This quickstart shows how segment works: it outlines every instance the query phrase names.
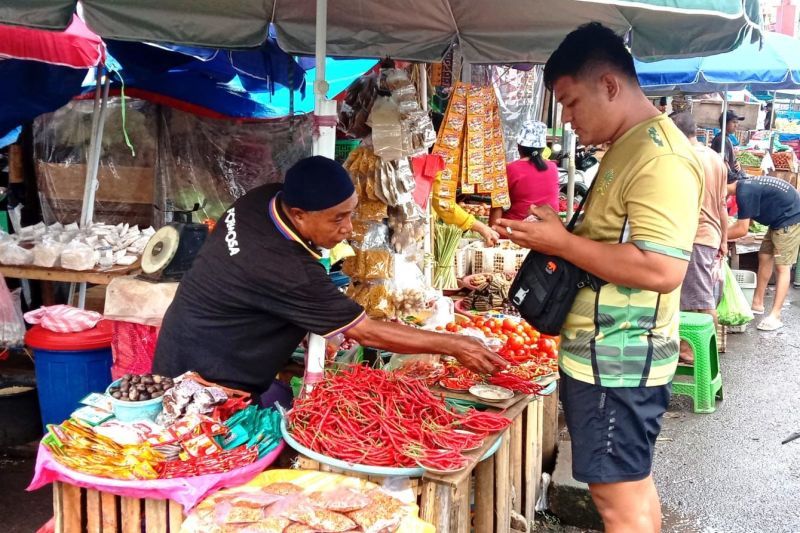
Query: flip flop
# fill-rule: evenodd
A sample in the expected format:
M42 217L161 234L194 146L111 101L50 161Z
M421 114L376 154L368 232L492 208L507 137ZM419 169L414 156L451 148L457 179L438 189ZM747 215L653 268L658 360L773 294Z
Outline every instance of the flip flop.
M763 308L761 309L751 308L752 313L755 315L762 315L764 314L764 310Z
M769 316L764 319L758 324L757 329L763 331L774 331L783 327L782 321L771 316Z

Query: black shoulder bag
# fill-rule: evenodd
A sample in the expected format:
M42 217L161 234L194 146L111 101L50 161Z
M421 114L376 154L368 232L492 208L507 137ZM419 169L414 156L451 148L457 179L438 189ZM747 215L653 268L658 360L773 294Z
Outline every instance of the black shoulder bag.
M517 308L524 319L540 332L549 335L558 335L576 297L578 290L588 286L597 292L606 282L588 273L560 257L544 254L531 250L525 259L512 283L509 294L512 304ZM573 231L585 203L591 193L595 182L599 178L595 178L587 193L581 201L567 227L568 232Z

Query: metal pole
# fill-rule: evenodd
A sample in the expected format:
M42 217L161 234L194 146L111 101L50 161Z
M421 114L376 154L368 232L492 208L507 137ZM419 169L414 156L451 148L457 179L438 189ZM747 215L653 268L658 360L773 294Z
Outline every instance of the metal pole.
M722 93L723 97L722 110L721 135L721 140L720 153L723 158L725 158L725 150L727 142L727 134L726 130L727 122L727 89Z
M315 102L314 115L319 117L336 113L336 105L333 101L333 112L331 113L331 103L326 98L328 87L325 77L325 66L327 39L327 0L317 0L316 5L315 62L316 73L314 86ZM310 393L316 383L323 379L325 362L326 342L324 338L313 333L309 333L308 344L305 361L306 365L304 377L304 393ZM333 158L335 150L335 128L320 125L318 134L314 137L313 148L313 154Z
M100 156L102 151L102 139L106 114L110 82L110 77L106 75L99 104L99 113L97 99L95 102L95 107L93 113L93 129L87 161L87 170L82 209L81 216L81 227L85 227L91 224L93 218L94 204L96 191L98 184L97 178L99 167Z
M432 257L433 251L433 243L431 211L431 201L429 197L427 204L425 214L425 222L427 225L426 231L424 232L423 251L425 258ZM427 65L420 65L419 87L422 110L427 114L429 110L428 101L428 88ZM433 270L431 261L424 260L424 274L427 286L431 286L433 281Z
M576 169L575 164L576 136L570 125L565 124L563 127L565 132L569 132L568 143L567 149L569 150L568 163L567 203L567 221L571 220L574 211L573 206L574 202L575 180L575 173Z

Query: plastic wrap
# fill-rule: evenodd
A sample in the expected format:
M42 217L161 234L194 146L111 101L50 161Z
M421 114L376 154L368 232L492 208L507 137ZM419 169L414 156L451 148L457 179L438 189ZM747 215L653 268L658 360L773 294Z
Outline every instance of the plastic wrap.
M542 109L544 93L543 72L543 66L535 65L529 70L520 70L503 66L492 66L474 65L472 70L473 82L482 85L492 85L498 102L505 143L506 160L510 162L519 159L516 140L524 120L538 120L538 113Z
M243 123L200 117L164 107L161 114L161 134L159 146L158 182L157 199L162 206L174 206L178 208L189 208L195 203L207 202L196 218L216 220L232 202L253 188L264 184L282 182L286 170L297 161L312 154L312 118L306 115L253 123Z
M94 219L110 223L128 222L146 227L154 223L154 184L157 155L157 106L144 101L127 98L125 102L125 129L135 149L135 155L126 143L123 128L122 102L120 98L110 98L108 104L98 176L99 184L96 194ZM57 111L40 116L34 122L34 153L38 186L44 222L48 224L58 221L65 224L79 220L82 204L91 131L93 100L72 101Z
M257 122L244 122L205 118L132 98L125 99L126 129L135 151L127 146L123 131L120 98L111 98L109 102L98 175L100 184L96 196L94 220L115 224L122 223L159 226L172 220L167 211L174 209L190 209L195 203L204 204L194 220L217 219L233 201L256 186L282 181L283 174L295 161L312 154L312 119L307 115ZM58 221L65 224L79 220L82 204L91 126L93 101L73 101L54 113L43 115L34 122L36 171L44 221L48 224Z

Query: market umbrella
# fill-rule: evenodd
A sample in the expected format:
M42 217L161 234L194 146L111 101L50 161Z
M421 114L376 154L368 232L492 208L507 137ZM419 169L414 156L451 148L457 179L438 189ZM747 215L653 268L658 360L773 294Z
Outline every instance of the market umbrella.
M0 25L0 79L5 80L0 86L0 136L43 113L59 108L80 92L82 83L90 68L101 65L105 57L105 49L101 39L90 31L78 17L74 16L64 32L52 32L15 26ZM14 142L17 138L10 136L3 142Z
M640 83L645 91L651 94L668 94L673 92L706 93L724 90L740 90L746 87L758 91L769 91L800 88L800 40L781 34L769 32L763 35L763 46L756 43L746 43L730 52L704 57L680 59L669 59L647 63L637 60L635 64Z
M331 1L327 7L327 55L350 57L389 57L419 61L437 61L453 43L458 42L466 61L474 63L544 62L567 33L582 23L598 21L622 33L632 28L632 48L635 55L646 60L661 57L687 57L730 50L751 36L759 36L760 13L758 0L495 0L487 3L470 0L398 0L391 2L368 0ZM175 43L220 48L258 47L265 40L269 24L274 23L281 48L291 53L314 53L317 1L242 0L223 2L216 0L82 0L82 13L90 28L104 38ZM0 22L49 29L64 29L72 18L78 0L5 0L0 8Z

